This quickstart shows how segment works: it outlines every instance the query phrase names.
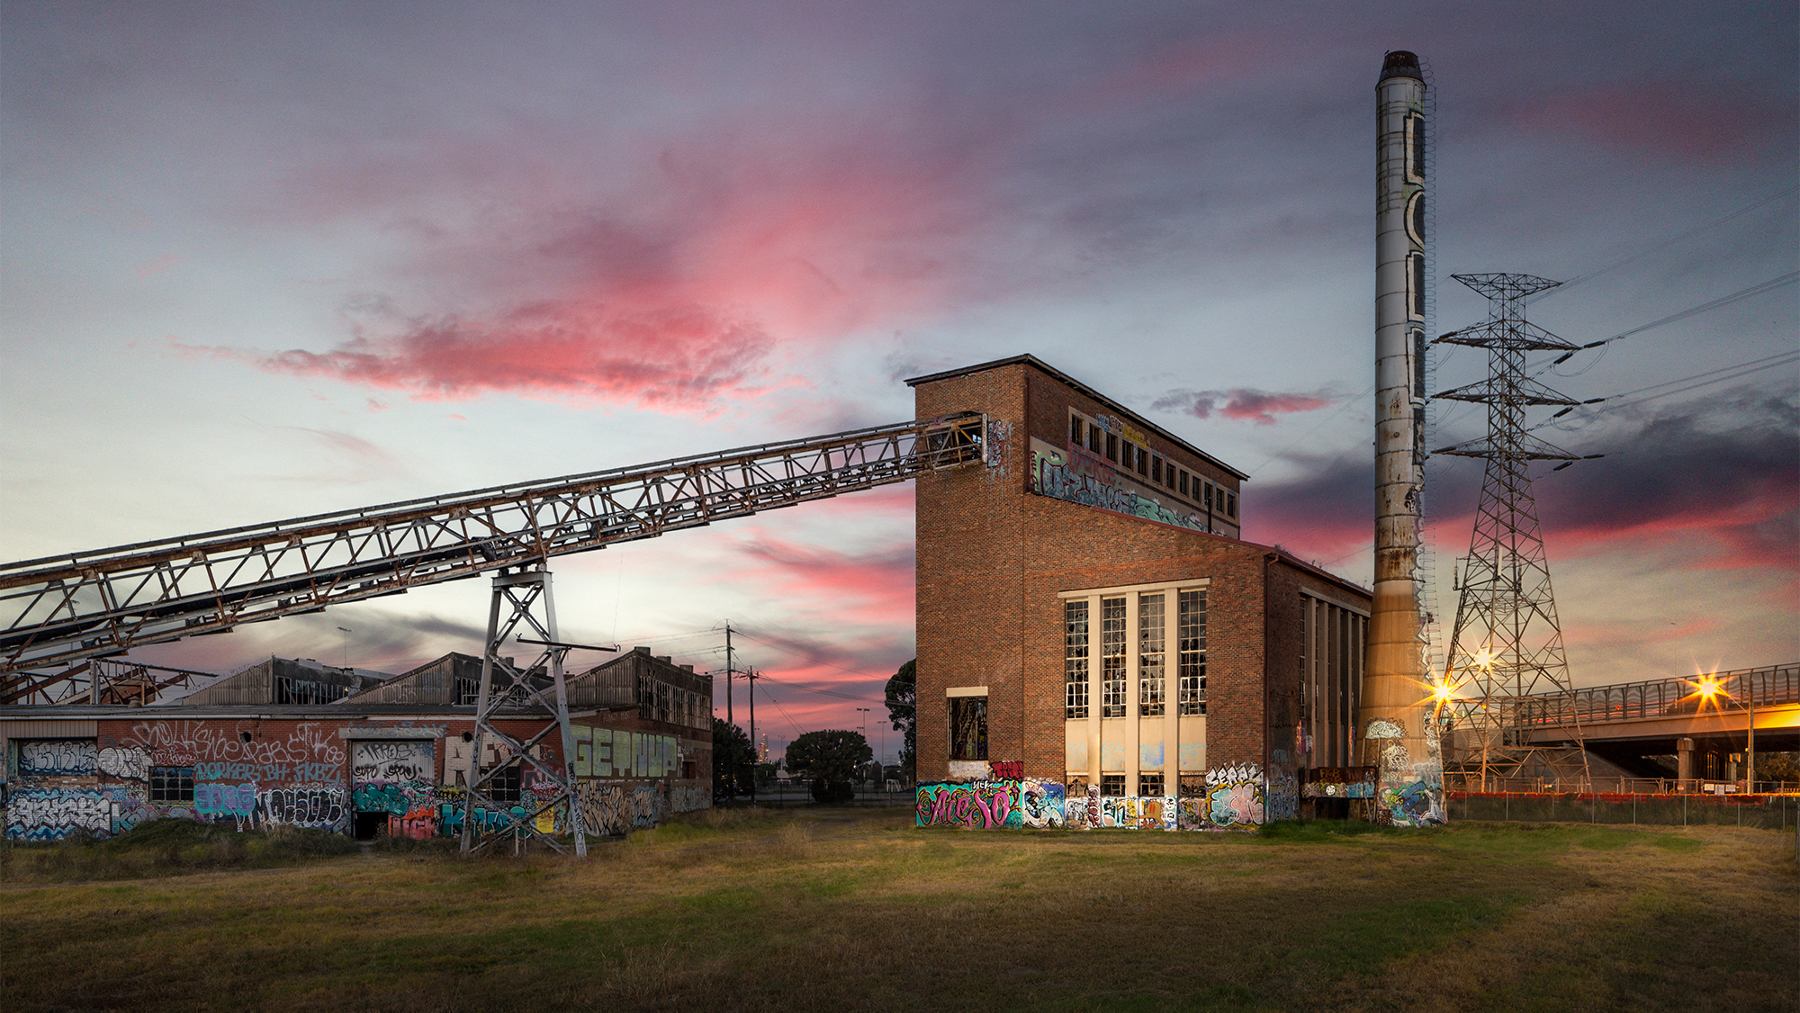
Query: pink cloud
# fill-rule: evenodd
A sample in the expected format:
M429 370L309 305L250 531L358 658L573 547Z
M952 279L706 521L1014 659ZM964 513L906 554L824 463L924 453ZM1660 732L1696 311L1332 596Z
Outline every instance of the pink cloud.
M1200 391L1184 390L1172 391L1153 402L1153 408L1160 410L1177 410L1202 419L1210 418L1215 412L1227 418L1264 425L1274 424L1277 415L1313 411L1334 403L1324 392L1275 392L1246 388Z
M1709 164L1732 162L1762 147L1769 138L1767 127L1789 115L1786 108L1749 93L1724 93L1720 89L1670 82L1651 82L1564 89L1548 93L1512 109L1511 120L1522 128L1590 141L1627 152Z
M740 581L775 591L795 605L857 621L880 625L909 624L914 619L914 551L910 543L863 554L849 553L823 547L800 545L764 534L740 543L740 552L750 563L737 574Z

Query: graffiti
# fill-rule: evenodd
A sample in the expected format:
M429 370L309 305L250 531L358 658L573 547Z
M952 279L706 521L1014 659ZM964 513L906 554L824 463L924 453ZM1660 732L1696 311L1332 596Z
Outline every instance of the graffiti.
M521 805L515 805L505 810L474 807L471 821L478 832L487 833L504 831L527 822L529 811ZM459 836L465 823L463 805L459 802L441 802L438 807L439 831L442 836Z
M709 787L703 780L673 782L670 787L670 811L678 813L696 811L709 808L711 804L711 795Z
M46 776L77 776L96 774L98 754L95 741L91 739L59 739L55 740L23 740L18 743L18 772L21 777Z
M387 824L387 832L389 837L401 837L416 840L424 840L437 836L439 828L436 805L428 803L422 806L409 809L404 814L390 815Z
M1185 796L1178 799L1177 825L1179 830L1187 831L1208 829L1210 825L1207 816L1209 801L1206 797L1189 797Z
M632 822L634 828L653 828L661 823L667 804L664 787L661 783L633 785L630 798Z
M1400 724L1390 720L1378 718L1371 720L1364 735L1364 739L1397 739L1404 738L1404 733Z
M651 778L672 776L678 772L679 747L674 737L579 725L571 727L574 744L573 769L577 777L622 777Z
M1345 798L1364 799L1375 798L1377 769L1373 766L1333 767L1318 768L1310 772L1306 781L1301 788L1302 798Z
M1100 799L1100 816L1099 827L1104 828L1135 828L1135 820L1131 817L1126 797L1118 796L1105 796Z
M1298 819L1298 777L1291 766L1278 766L1271 769L1268 776L1267 795L1265 809L1266 821Z
M1264 822L1264 784L1261 770L1254 763L1212 769L1207 773L1208 805L1207 819L1212 827L1223 828L1254 826Z
M627 834L631 828L632 811L624 785L580 778L576 784L576 798L585 832L597 836L621 836Z
M158 818L159 814L155 808L149 805L142 786L112 785L99 789L112 805L112 832L119 833L129 831L138 825Z
M10 793L6 813L5 836L8 840L43 841L61 840L82 835L106 835L112 831L113 803L97 789L73 788L21 788Z
M428 805L434 800L429 787L417 785L360 783L353 789L351 798L354 810L360 812L380 812L402 816L420 804Z
M227 817L249 819L256 816L258 807L257 786L253 783L230 784L224 783L195 783L194 788L194 811L202 817L211 818Z
M310 783L339 781L342 776L342 764L328 762L262 763L212 761L200 761L193 764L196 781L226 781L291 782Z
M1065 828L1082 830L1095 829L1100 826L1101 808L1098 786L1089 786L1078 780L1070 782L1066 789L1064 806Z
M147 781L149 776L149 757L143 750L134 748L109 747L99 752L97 762L100 771L113 777L128 780Z
M279 763L344 763L344 754L341 744L325 724L314 722L299 723L285 738L260 738L254 732L242 733L215 722L161 720L136 724L120 741L121 745L142 748L157 764L192 765L198 759L268 764ZM244 741L243 734L250 734L250 741Z
M1042 829L1064 826L1066 821L1065 812L1065 786L1057 781L1035 780L1021 781L1020 792L1020 808L1023 826Z
M319 787L266 788L257 795L256 820L261 825L288 825L317 829L341 830L345 827L347 812L345 792L341 788Z
M993 419L989 421L984 439L985 457L985 465L991 469L999 469L1002 475L1006 474L1006 462L1007 450L1012 431L1011 423L1004 420Z
M351 743L352 766L353 778L357 781L399 782L406 781L428 781L435 778L433 741L404 740L400 741L355 741Z
M1020 780L1023 776L1023 765L1021 761L994 761L989 764L990 770L989 775L992 780Z
M1091 466L1039 440L1032 440L1033 461L1031 491L1040 495L1121 513L1126 515L1199 531L1208 531L1207 519L1202 514L1169 508L1154 498L1117 483L1123 478L1109 469L1092 470Z
M951 826L975 829L991 829L1023 825L1023 814L1019 807L1019 781L984 781L971 784L949 783L919 785L916 794L916 826Z
M1177 829L1177 800L1172 797L1149 796L1136 799L1137 807L1136 815L1138 829L1147 830L1165 830L1172 831Z

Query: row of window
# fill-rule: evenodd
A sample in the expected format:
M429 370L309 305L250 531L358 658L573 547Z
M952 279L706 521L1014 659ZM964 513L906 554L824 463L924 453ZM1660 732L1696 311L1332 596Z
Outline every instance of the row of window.
M1123 470L1135 472L1150 483L1205 510L1235 519L1237 515L1237 495L1143 446L1112 433L1078 411L1070 411L1069 434L1071 446L1082 447L1120 466Z
M1141 772L1138 776L1138 785L1137 796L1164 796L1164 776L1162 772ZM1102 774L1100 781L1101 794L1107 796L1124 796L1127 792L1125 774Z
M1137 695L1139 716L1160 716L1165 713L1168 660L1173 653L1177 685L1177 713L1184 715L1205 714L1206 642L1206 591L1199 589L1176 591L1175 624L1171 631L1164 591L1145 592L1138 594L1137 627ZM1124 594L1099 598L1100 624L1099 656L1101 717L1124 717L1127 711L1127 602ZM1089 718L1090 601L1086 599L1065 600L1065 717L1071 719Z

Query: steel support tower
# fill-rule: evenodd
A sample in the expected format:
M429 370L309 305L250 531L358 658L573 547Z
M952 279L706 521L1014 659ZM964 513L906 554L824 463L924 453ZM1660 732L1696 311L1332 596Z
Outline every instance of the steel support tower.
M1459 598L1443 682L1451 696L1452 725L1462 734L1457 765L1479 775L1484 789L1490 776L1511 777L1525 773L1534 753L1518 734L1518 703L1527 696L1572 689L1530 472L1532 462L1586 460L1534 436L1525 422L1530 407L1580 404L1526 374L1527 354L1536 351L1567 353L1579 347L1525 320L1525 299L1560 283L1527 274L1454 274L1454 279L1490 299L1485 321L1441 336L1433 341L1487 349L1490 358L1486 379L1436 394L1436 398L1482 404L1487 408L1487 435L1433 453L1482 459L1484 476L1468 555L1460 561ZM1584 781L1587 760L1576 728Z

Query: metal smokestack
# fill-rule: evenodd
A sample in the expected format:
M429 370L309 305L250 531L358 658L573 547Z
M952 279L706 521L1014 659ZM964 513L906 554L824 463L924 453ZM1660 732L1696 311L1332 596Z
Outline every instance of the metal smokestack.
M1409 51L1387 52L1377 89L1378 131L1376 314L1376 508L1373 600L1357 726L1362 764L1378 767L1377 797L1368 804L1372 820L1413 826L1444 822L1441 758L1422 661L1416 577L1422 468L1423 355L1425 315L1426 86L1417 56Z

